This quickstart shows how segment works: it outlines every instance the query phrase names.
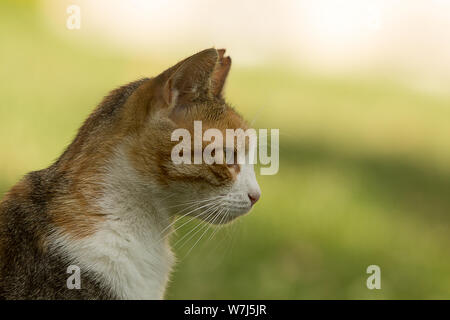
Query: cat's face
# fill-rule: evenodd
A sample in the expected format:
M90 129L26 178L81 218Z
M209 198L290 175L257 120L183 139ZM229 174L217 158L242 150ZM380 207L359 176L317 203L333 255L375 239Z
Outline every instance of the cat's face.
M247 124L239 114L225 102L222 96L222 89L231 64L230 57L224 57L224 50L209 49L201 52L183 61L140 87L130 99L130 103L135 105L132 121L145 108L145 122L129 141L129 156L134 166L143 178L157 183L156 189L160 190L160 200L171 215L182 215L196 217L211 223L220 224L228 222L249 211L260 196L261 192L256 179L253 165L247 161L241 164L237 164L236 151L234 159L229 159L229 150L225 147L227 139L226 129L248 129ZM203 152L211 141L202 141L203 133L210 128L216 129L223 134L223 147L216 152L224 152L224 163L216 163L208 164L202 159L201 163L194 163L195 152ZM190 149L183 149L182 153L187 152L192 160L191 164L174 162L172 151L179 141L172 141L175 129L186 129L190 137ZM241 146L247 155L250 147L247 139L246 144ZM201 124L201 130L195 129L194 121ZM201 141L200 149L194 149L196 141ZM144 103L147 107L141 108Z

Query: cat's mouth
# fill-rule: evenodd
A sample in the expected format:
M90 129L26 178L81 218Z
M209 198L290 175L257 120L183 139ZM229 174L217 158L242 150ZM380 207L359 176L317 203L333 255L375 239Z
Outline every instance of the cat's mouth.
M224 203L220 206L217 207L216 212L211 213L206 213L200 216L199 218L204 221L211 224L217 225L221 225L229 223L243 215L244 215L251 211L253 205L241 202L239 203Z

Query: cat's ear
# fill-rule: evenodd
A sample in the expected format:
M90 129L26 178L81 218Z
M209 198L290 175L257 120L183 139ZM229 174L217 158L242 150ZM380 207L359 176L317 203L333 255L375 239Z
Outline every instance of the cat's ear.
M225 57L225 49L219 49L217 51L219 55L218 61L216 65L215 69L212 75L211 81L213 85L212 88L213 92L212 93L216 96L221 96L227 77L231 67L231 59L229 56Z
M224 56L226 50L222 49L217 50L212 48L200 52L180 62L176 65L162 73L159 77L164 78L163 95L164 99L168 105L176 105L178 102L183 103L221 97L224 85L231 66L231 58Z

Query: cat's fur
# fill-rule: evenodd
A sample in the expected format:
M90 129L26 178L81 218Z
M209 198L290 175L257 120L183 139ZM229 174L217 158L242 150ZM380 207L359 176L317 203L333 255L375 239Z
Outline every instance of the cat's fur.
M162 299L174 258L168 242L172 222L182 208L189 214L188 201L220 198L220 202L215 202L216 211L196 209L191 215L212 223L225 223L250 210L254 200L259 198L260 191L251 165L203 164L173 164L169 153L177 142L171 141L171 134L175 128L186 128L192 132L194 120L202 120L204 130L211 128L226 129L247 128L247 123L223 100L222 91L232 60L224 55L225 50L207 49L186 59L154 78L141 79L113 91L106 97L81 127L74 141L54 164L43 170L29 173L7 193L0 205L0 299ZM67 289L68 265L77 265L81 271L81 289Z

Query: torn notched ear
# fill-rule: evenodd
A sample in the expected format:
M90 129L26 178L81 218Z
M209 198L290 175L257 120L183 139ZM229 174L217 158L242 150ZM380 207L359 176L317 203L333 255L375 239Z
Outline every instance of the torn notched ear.
M231 66L231 57L224 57L225 49L221 49L217 50L212 48L200 52L180 62L160 75L164 80L163 95L165 100L168 105L173 105L178 101L192 102L198 100L210 99L214 97L220 98L222 93L225 82Z

